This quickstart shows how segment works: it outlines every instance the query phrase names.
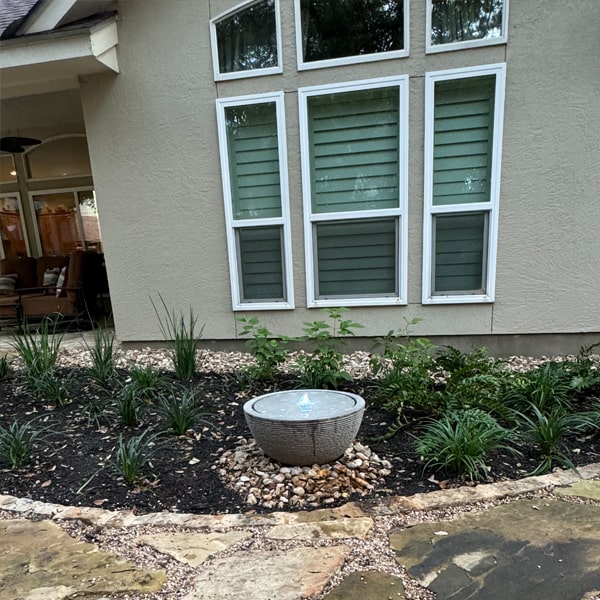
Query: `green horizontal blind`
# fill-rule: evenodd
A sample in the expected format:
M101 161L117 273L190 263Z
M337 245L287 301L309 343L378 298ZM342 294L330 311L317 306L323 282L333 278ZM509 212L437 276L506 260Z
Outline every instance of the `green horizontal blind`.
M308 98L309 144L310 150L312 209L314 213L399 208L399 88L395 87L328 94Z
M275 217L281 217L281 198L276 106L274 102L243 106L227 107L225 111L229 160L229 167L234 219L251 219Z
M316 237L318 282L317 296L322 298L340 296L397 295L397 226L398 220L395 218L316 223Z
M490 198L490 177L494 114L495 76L487 76L466 79L458 81L453 80L435 82L434 153L433 180L433 205L443 205L465 203L488 202Z
M279 226L273 227L245 227L237 230L241 276L241 289L242 301L273 300L281 300L285 297L281 238L283 229Z
M434 288L434 293L460 292L485 293L485 266L487 259L487 250L486 237L488 213L479 212L434 216L434 249L435 253Z

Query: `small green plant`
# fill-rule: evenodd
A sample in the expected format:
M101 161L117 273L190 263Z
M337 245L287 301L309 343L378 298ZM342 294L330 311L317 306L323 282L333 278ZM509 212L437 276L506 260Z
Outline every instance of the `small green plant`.
M491 415L480 409L463 410L446 412L437 420L431 421L417 441L416 452L425 462L425 469L432 467L462 478L485 480L489 474L484 460L490 451L501 448L512 450L508 444L513 434L500 425Z
M9 364L7 359L7 355L0 357L0 380L7 378L9 374L10 370Z
M166 383L164 375L150 365L142 366L134 365L131 370L131 384L137 391L138 395L142 398L148 400L153 400L160 392Z
M244 325L240 335L252 337L246 341L246 345L256 360L256 364L248 366L245 370L251 380L262 380L271 378L276 374L278 365L286 361L287 354L282 347L288 340L284 338L276 338L268 328L260 324L258 317L239 317L237 320Z
M304 322L303 330L305 335L300 339L305 342L310 342L316 346L311 353L301 354L297 362L301 387L312 388L336 389L344 382L352 381L351 375L344 370L343 355L340 348L342 344L342 338L355 335L353 330L364 326L349 319L343 319L343 315L350 309L341 307L323 309L329 316L331 323L320 320L309 322Z
M374 351L376 356L390 357L401 347L406 345L411 339L411 328L421 322L423 319L416 317L410 320L403 316L404 326L396 330L393 329L388 331L386 335L375 339Z
M564 407L556 405L546 412L542 412L534 402L530 402L527 413L517 412L521 434L526 441L533 444L538 448L541 458L541 462L531 474L538 475L548 472L555 463L568 468L575 469L574 465L567 455L564 440L567 435L598 427L597 416L594 412L570 412Z
M45 318L41 323L38 329L33 333L26 331L23 333L17 333L12 335L11 345L23 361L26 371L35 375L33 376L54 370L56 365L63 337L63 335L58 333L58 319Z
M34 370L29 371L25 370L24 379L26 385L34 394L39 400L62 406L68 402L72 384L72 374L60 377L55 370L44 371L39 373Z
M197 318L190 306L188 318L181 314L177 315L174 310L169 310L163 298L159 295L164 317L161 317L161 313L151 298L152 305L159 321L159 325L164 338L170 346L170 352L175 372L179 378L188 380L193 379L196 369L198 342L202 335L204 326L198 330Z
M43 431L34 429L33 425L35 418L30 421L22 424L16 420L6 428L0 426L0 456L7 460L13 467L17 468L30 464L32 451L35 444L42 439Z
M185 433L200 421L205 421L202 417L202 413L198 405L196 395L193 390L182 390L181 394L176 393L169 397L161 397L159 405L159 409L165 418L169 430L178 435L185 435Z
M115 456L110 463L123 477L128 484L132 484L140 478L142 469L146 465L157 448L156 440L159 434L153 434L148 429L138 436L134 436L127 440L120 433Z
M114 349L115 338L113 332L103 328L98 328L94 330L94 346L88 347L92 360L92 365L88 370L89 374L96 384L103 389L107 389L116 372Z
M141 410L143 405L142 401L135 386L130 384L124 386L116 396L114 404L120 423L127 427L135 427L139 424Z

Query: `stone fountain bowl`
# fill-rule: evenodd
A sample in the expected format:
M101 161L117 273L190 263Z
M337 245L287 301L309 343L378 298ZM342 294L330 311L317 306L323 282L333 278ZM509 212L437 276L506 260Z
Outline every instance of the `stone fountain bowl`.
M266 455L284 464L301 466L306 465L330 463L340 457L352 443L360 427L366 403L362 397L352 393L323 390L293 390L272 393L253 398L244 404L244 412L247 424L258 445Z

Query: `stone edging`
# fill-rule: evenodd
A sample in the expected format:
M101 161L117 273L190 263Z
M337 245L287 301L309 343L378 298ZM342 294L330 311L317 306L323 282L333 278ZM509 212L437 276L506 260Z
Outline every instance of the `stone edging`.
M600 462L580 467L577 473L571 470L558 470L550 474L489 484L416 494L412 496L399 496L354 502L332 509L318 509L312 512L327 513L328 519L360 517L368 514L375 517L399 514L410 511L432 510L506 498L569 485L582 479L587 480L600 477ZM199 529L221 530L236 527L262 526L288 524L299 521L302 513L278 512L263 514L237 513L233 514L203 515L164 512L136 515L131 511L114 511L91 507L71 507L0 494L0 510L47 518L55 521L68 520L77 520L99 526L122 528L146 525L157 526L175 526Z

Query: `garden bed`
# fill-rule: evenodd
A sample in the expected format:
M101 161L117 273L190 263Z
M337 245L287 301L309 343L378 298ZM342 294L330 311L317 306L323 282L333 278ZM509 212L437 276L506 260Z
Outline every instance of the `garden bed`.
M356 451L341 461L341 468L334 465L300 471L267 460L261 464L260 452L236 469L235 463L226 459L252 442L243 414L242 403L254 396L277 390L299 387L299 377L290 366L265 381L248 377L245 367L252 363L252 356L241 353L203 353L198 362L198 369L193 379L185 382L174 375L166 351L130 351L117 359L117 370L106 387L99 387L87 368L92 364L88 349L61 351L55 376L68 389L63 404L49 402L25 381L17 359L12 373L0 380L0 425L6 429L15 421L43 432L33 447L30 462L16 468L0 456L0 493L61 504L152 512L165 510L195 513L215 513L310 508L318 506L335 506L356 498L411 494L473 483L468 476L457 477L451 470L427 466L415 451L415 440L431 420L439 420L439 412L428 413L421 404L403 403L401 426L396 434L385 439L398 416L397 409L391 410L375 391L382 375L374 376L367 352L344 356L344 363L352 378L338 387L365 397L367 406L357 440L362 457L365 451L377 455L377 475L364 486L321 485L319 479L331 481L331 471L337 469L335 478L356 459ZM156 399L144 399L135 426L123 425L115 401L141 364L162 374L162 396L180 396L187 390L192 391L202 419L180 436L166 431L165 416ZM522 478L534 471L542 459L539 447L524 438L515 438L510 445L518 454L501 447L486 454L484 481ZM600 461L600 436L595 426L570 430L561 438L560 457L576 466ZM116 466L119 445L146 432L147 437L160 432L149 448L152 454L129 484ZM600 388L597 381L583 394L573 392L573 399L588 411L596 408L594 395ZM513 371L524 371L545 362L516 357L509 362ZM311 488L294 495L298 482ZM247 481L254 481L251 498ZM279 495L269 494L280 484Z

